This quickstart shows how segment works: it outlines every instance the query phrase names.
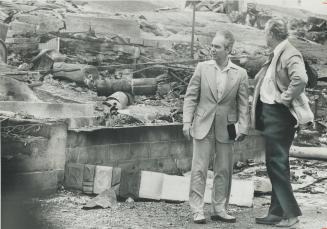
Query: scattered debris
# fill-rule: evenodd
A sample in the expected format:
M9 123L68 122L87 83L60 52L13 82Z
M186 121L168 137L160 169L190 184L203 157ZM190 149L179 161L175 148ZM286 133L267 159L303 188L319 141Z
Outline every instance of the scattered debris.
M102 191L99 195L92 199L83 206L82 209L88 210L98 208L111 208L117 205L117 200L115 191L112 189L107 189L109 190Z

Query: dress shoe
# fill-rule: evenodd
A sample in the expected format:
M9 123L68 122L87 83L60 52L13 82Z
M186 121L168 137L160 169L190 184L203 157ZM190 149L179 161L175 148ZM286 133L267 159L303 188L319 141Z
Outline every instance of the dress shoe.
M221 211L223 212L216 213L210 217L214 221L220 221L230 223L234 223L236 222L236 218L227 214L226 211Z
M297 217L294 217L290 218L284 219L275 225L277 227L290 227L294 225L299 222L298 218Z
M282 217L270 214L269 213L266 217L258 218L255 219L256 223L259 224L274 225L278 223L282 220Z
M206 223L206 219L203 213L194 213L193 218L193 222L196 224L204 224Z

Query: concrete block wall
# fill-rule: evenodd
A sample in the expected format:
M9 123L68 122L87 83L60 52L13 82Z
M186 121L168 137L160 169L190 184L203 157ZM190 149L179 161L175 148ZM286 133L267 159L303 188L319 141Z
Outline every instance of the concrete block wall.
M181 170L187 172L190 168L192 157L191 143L186 141L182 134L181 125L170 125L168 126L150 126L123 128L108 128L95 130L90 132L84 131L69 130L68 133L66 153L66 162L88 164L104 165L118 167L129 170L134 169L138 169L152 171L158 171L166 173L176 173Z
M3 192L23 192L27 195L35 196L56 191L59 183L62 183L64 177L65 159L65 151L67 136L67 125L63 122L40 122L36 120L32 121L10 121L2 125L1 148L1 173ZM18 126L22 127L16 129L18 132L24 125L23 134L16 134L20 138L8 137L5 136L6 128ZM11 131L15 134L15 130Z
M182 124L177 125L157 126L149 126L122 128L110 128L96 129L91 131L83 130L69 130L68 133L66 149L66 163L78 163L85 164L104 165L122 168L124 170L143 170L161 172L171 174L176 174L191 170L192 154L192 142L185 139L182 133ZM262 137L253 130L245 141L239 143L235 143L235 150L234 161L244 161L247 159L254 159L257 161L263 161L264 150Z

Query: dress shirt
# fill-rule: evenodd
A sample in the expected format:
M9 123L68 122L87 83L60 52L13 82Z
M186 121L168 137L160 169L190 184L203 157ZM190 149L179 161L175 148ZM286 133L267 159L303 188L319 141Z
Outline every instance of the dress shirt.
M229 58L227 65L221 70L217 64L215 60L211 60L215 67L215 75L217 87L218 102L220 100L223 94L227 80L228 70L229 70L231 66L231 62Z
M275 98L277 91L275 90L277 90L273 81L271 77L272 75L272 71L275 71L275 69L272 69L271 63L273 62L272 60L267 70L262 83L260 90L260 98L261 102L268 104L275 104ZM288 40L287 39L283 41L276 46L273 52L274 56L273 59L274 61L274 58L278 58L276 55L280 50L284 48L287 43Z

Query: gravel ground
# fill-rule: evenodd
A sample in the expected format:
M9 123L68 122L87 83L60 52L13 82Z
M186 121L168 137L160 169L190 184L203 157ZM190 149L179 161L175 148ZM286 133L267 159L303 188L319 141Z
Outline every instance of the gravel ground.
M3 201L3 204L10 204L11 208L17 207L15 214L10 213L10 208L6 207L6 212L2 212L2 228L69 228L129 228L133 229L144 228L208 228L244 229L257 228L259 229L274 228L269 226L257 225L254 222L254 217L265 215L269 204L269 196L254 197L254 208L243 208L235 206L230 206L229 212L237 217L237 222L233 224L209 221L206 225L196 225L192 223L192 216L187 202L179 203L168 203L163 201L157 202L144 201L128 203L126 202L119 202L114 208L86 210L81 209L84 204L93 197L84 195L80 193L67 191L63 190L49 197L29 200L18 207L17 201ZM327 194L316 194L296 193L297 198L303 212L300 223L294 228L301 229L321 229L327 226ZM206 218L210 218L209 211L211 205L205 205ZM6 196L3 200L10 200Z

